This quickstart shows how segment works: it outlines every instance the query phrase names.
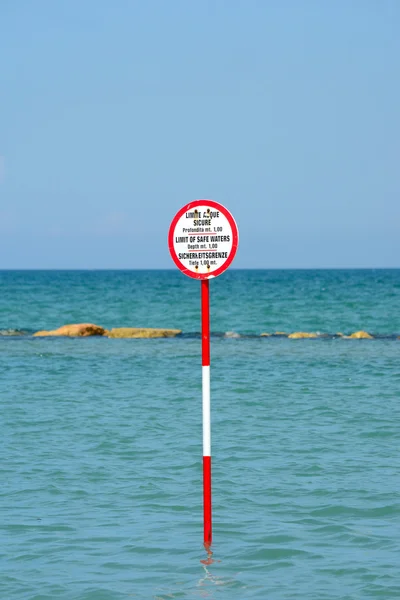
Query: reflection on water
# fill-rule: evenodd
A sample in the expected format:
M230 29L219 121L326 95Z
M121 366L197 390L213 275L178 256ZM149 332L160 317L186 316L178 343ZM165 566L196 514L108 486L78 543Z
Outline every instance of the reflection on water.
M209 545L204 544L205 549L207 554L207 558L200 560L200 562L204 571L204 576L199 579L196 587L204 588L198 592L201 597L213 598L213 590L212 586L235 586L239 582L235 579L229 576L228 578L216 575L211 572L210 567L214 564L221 563L221 560L217 560L213 558L213 553Z
M203 568L205 573L204 577L201 578L198 583L198 587L202 587L206 586L210 583L217 586L227 585L231 585L235 583L235 580L232 578L224 578L220 576L214 575L209 570L208 566L204 565L203 564ZM207 590L205 596L210 597L212 593L212 590Z
M215 587L226 586L236 587L239 586L242 590L248 586L242 584L233 577L225 577L217 575L212 572L212 566L222 562L221 560L213 558L213 553L209 545L203 544L206 551L206 558L200 560L203 576L197 582L194 588L184 590L183 588L172 590L174 589L158 588L157 590L158 594L152 597L155 600L162 600L183 598L187 599L206 598L209 600L215 599ZM184 582L180 582L182 585L184 588Z

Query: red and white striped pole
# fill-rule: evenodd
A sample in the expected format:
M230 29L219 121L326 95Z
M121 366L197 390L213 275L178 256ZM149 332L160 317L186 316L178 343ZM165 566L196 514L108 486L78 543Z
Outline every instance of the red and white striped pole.
M209 548L212 542L212 503L211 480L211 421L210 398L210 312L209 289L209 280L205 279L201 281L202 349L202 404L203 426L203 497L204 519L204 545Z
M203 426L203 491L204 513L204 543L209 555L212 541L212 507L211 484L211 429L210 406L210 318L209 279L217 277L229 267L235 256L239 242L237 225L231 213L222 205L212 200L201 199L192 201L180 209L173 219L169 229L168 238L168 244L172 259L178 268L186 275L195 279L201 280L202 346L202 404Z

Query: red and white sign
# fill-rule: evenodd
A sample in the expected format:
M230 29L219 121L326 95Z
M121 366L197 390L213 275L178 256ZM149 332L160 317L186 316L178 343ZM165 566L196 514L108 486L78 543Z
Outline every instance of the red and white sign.
M211 200L202 199L191 202L179 210L172 222L169 230L168 239L169 249L173 260L178 268L185 274L190 277L201 280L202 334L202 391L203 425L203 496L204 518L204 544L210 559L211 553L210 548L212 541L212 509L211 486L211 429L210 406L210 320L209 279L218 276L229 267L235 256L238 245L238 231L236 223L229 211L222 205Z
M238 245L238 230L234 219L229 211L219 203L205 199L192 201L180 209L174 218L170 226L168 240L169 248L172 258L177 266L185 275L197 279L207 279L218 276L230 266L236 253Z

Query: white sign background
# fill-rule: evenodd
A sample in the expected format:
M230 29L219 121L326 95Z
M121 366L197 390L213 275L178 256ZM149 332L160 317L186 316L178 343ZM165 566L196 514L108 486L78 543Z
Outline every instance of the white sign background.
M205 200L192 202L179 211L171 225L169 239L169 244L172 257L177 266L188 276L202 279L218 275L227 268L233 259L238 243L237 227L232 216L226 208L212 201Z

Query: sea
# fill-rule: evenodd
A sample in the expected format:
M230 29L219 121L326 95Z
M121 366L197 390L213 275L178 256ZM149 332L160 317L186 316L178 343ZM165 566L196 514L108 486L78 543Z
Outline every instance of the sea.
M400 270L231 270L210 281L213 532L212 554L203 547L200 283L174 270L102 271L0 271L0 600L91 600L166 599L353 600L400 598ZM179 328L183 333L174 338L136 339L33 337L35 331L88 321L106 327ZM316 333L312 339L292 339L284 335L260 335L295 332ZM352 339L347 336L363 329L373 339Z

